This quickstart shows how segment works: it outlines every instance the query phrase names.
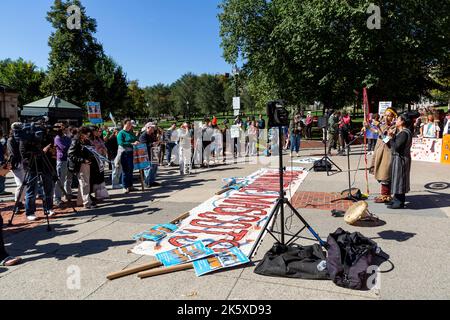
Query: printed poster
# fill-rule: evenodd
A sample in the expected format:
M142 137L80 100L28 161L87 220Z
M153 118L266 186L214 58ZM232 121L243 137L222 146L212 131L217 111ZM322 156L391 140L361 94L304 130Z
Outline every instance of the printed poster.
M171 233L177 230L177 226L173 224L160 224L151 228L147 231L142 232L134 236L133 239L139 241L150 241L157 242L166 237L168 233Z
M413 141L411 149L411 155L413 161L419 161L440 163L441 161L442 143L442 139L422 138L413 138Z
M221 269L234 267L236 266L245 264L251 262L248 258L242 251L235 247L218 253L213 256L204 259L198 260L193 262L195 272L198 277Z
M133 147L134 157L133 161L135 170L144 170L150 167L151 166L149 158L146 144L140 144Z
M174 266L191 262L196 260L205 258L214 254L213 250L205 246L202 241L196 241L196 242L174 249L165 252L159 253L155 257L166 267Z
M89 121L93 124L99 124L103 123L100 104L99 102L87 102L88 115Z
M441 163L446 164L450 164L450 134L446 134L448 135L444 135L444 137L442 141L442 148Z

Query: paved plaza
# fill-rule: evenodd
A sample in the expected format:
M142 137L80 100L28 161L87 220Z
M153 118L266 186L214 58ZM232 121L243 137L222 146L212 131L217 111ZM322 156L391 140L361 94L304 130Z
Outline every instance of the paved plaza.
M375 204L369 199L369 209L386 223L377 227L355 227L347 225L342 218L331 217L332 205L323 204L347 187L347 173L335 173L328 177L326 173L311 172L301 186L293 200L303 216L324 239L339 227L349 231L358 231L374 240L390 257L391 263L383 263L380 290L356 291L339 288L330 281L313 281L265 277L254 274L254 264L199 277L191 270L140 280L135 275L112 281L105 279L108 273L151 261L150 257L142 257L127 252L135 245L132 236L155 224L166 223L212 197L222 187L222 178L249 175L263 166L277 166L277 159L272 157L273 164L248 164L243 161L195 171L188 177L180 177L176 168L161 168L159 174L160 187L125 195L119 190L111 191L111 198L94 210L73 213L68 209L51 221L53 232L47 232L44 223L28 226L22 216L17 217L16 229L6 229L6 242L9 253L24 257L24 263L14 268L0 268L0 299L150 299L214 300L281 299L295 300L318 299L450 299L450 286L448 245L450 241L450 166L414 161L411 173L412 191L408 196L407 210L390 211L382 204ZM258 261L273 244L273 238L266 236L254 261ZM364 170L351 172L356 186L365 191ZM363 167L364 159L356 149L351 158L351 168ZM81 286L74 288L70 285L73 270L80 270ZM380 191L372 175L370 181L371 199ZM347 158L334 156L333 160L343 169L347 169ZM295 231L300 224L295 220L286 223L290 230ZM320 154L320 149L302 151L303 156ZM7 181L8 191L14 190L14 181L10 176ZM337 202L335 206L345 208L348 204ZM299 244L311 244L310 240L302 239ZM9 216L4 209L2 215Z

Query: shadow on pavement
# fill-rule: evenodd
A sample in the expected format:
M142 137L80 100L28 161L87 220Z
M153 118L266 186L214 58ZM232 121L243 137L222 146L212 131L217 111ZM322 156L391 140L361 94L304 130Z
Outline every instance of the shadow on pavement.
M414 210L420 210L438 208L450 207L450 194L428 191L429 194L417 195L413 195L407 196L407 208Z
M371 238L372 240L376 239L393 240L394 240L398 242L403 242L407 241L412 238L417 234L415 233L406 232L400 231L391 230L387 230L378 233L379 237Z

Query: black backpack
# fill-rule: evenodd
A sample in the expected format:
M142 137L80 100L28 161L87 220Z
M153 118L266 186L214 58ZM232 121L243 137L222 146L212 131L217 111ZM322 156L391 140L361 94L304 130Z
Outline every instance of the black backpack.
M317 280L330 280L326 267L326 254L318 244L310 246L301 246L294 244L288 246L279 244L275 244L271 250L267 252L263 259L256 267L254 271L257 274L267 276L271 276Z
M316 172L320 172L331 171L332 167L331 163L328 160L324 159L323 160L319 160L314 162L314 171Z
M351 234L339 228L335 233L329 235L328 240L328 248L327 267L332 281L338 286L358 290L363 290L367 289L367 281L370 274L367 273L369 266L374 265L374 259L380 249L375 242L357 232Z

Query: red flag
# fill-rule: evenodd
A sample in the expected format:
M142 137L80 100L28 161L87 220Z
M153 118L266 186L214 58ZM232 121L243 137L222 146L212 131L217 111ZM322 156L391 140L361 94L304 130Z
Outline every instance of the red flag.
M364 115L364 121L368 123L369 123L370 106L367 91L367 87L363 88L363 95ZM365 130L364 139L364 143L365 163L366 167L365 169L366 187L367 195L369 195L370 194L368 177L368 167L367 146L367 130Z

